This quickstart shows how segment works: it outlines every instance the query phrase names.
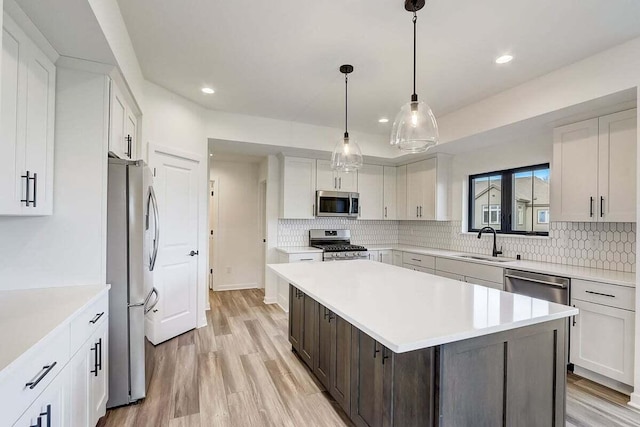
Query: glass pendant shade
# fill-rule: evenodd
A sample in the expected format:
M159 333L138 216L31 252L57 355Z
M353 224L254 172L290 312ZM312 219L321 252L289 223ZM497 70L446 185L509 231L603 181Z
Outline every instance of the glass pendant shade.
M352 138L348 137L344 137L337 142L332 154L332 168L335 170L348 173L355 171L363 166L363 157L358 143Z
M438 143L439 137L437 123L434 115L430 107L424 102L413 101L404 105L396 116L391 133L390 143L403 151L411 153L417 153L424 152Z

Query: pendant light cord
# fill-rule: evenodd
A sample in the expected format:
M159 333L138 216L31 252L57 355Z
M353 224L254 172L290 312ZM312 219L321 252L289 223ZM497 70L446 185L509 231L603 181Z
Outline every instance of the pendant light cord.
M347 138L349 137L348 132L348 75L349 74L345 73L345 132L344 137Z
M417 21L416 4L414 0L414 7L412 23L413 21L413 88L412 101L417 101L416 84L416 49L417 39L416 35Z

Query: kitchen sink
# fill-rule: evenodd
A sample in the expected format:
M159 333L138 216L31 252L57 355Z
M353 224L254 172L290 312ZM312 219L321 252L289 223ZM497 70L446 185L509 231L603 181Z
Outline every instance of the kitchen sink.
M457 257L471 259L484 261L495 262L503 263L505 262L509 262L513 261L512 259L508 259L495 257L484 256L474 255L456 255Z

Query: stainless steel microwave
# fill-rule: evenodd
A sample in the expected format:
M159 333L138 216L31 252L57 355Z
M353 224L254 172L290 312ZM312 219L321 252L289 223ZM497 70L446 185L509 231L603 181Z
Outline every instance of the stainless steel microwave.
M357 218L359 213L359 193L349 192L323 191L316 191L316 217L346 217Z

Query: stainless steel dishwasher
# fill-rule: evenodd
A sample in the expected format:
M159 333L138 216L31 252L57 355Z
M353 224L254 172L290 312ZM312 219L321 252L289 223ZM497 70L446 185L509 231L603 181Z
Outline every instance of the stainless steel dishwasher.
M569 305L569 296L570 279L568 278L518 270L506 269L504 275L505 287L505 291L524 295L560 304Z

